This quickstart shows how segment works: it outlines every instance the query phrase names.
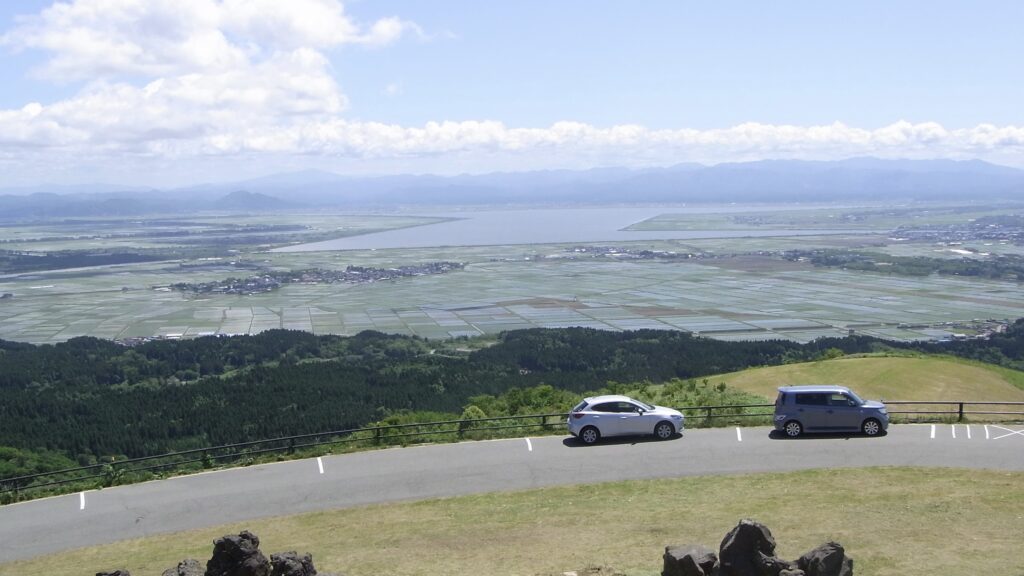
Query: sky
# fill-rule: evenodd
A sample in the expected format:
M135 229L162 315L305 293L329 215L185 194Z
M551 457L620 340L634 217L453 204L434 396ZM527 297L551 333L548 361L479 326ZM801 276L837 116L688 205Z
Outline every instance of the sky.
M0 8L0 188L54 184L106 183L163 188L205 182L233 181L281 172L315 169L345 174L464 173L614 166L640 167L776 159L832 160L851 157L979 159L1024 168L1024 1L862 0L854 2L790 1L434 0L4 0Z

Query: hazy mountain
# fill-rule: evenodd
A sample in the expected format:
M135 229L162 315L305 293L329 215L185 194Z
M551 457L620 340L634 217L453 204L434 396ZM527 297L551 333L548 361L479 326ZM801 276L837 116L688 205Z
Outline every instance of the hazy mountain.
M212 210L229 211L256 211L260 212L281 210L285 210L299 207L298 204L263 194L241 190L237 190L212 202L209 206Z
M162 191L117 191L102 193L35 193L27 195L0 195L0 219L17 219L78 216L131 215L202 211L257 212L320 207L361 208L411 205L520 204L654 202L767 202L879 200L968 200L991 201L1024 199L1024 171L979 161L923 160L885 160L874 158L854 158L838 161L770 160L709 166L689 164L647 169L604 168L588 170L555 170L450 176L412 175L357 177L313 170L278 174L227 184L209 184Z

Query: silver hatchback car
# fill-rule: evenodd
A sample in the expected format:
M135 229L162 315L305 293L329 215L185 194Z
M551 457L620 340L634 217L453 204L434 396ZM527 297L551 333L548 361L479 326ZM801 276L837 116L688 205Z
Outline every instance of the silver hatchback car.
M790 437L796 437L805 432L844 432L859 431L869 436L875 436L885 431L889 424L889 417L885 405L878 401L864 401L847 387L832 385L803 385L778 387L779 393L775 402L774 421L774 428Z
M567 419L568 431L586 444L593 444L603 437L634 435L653 435L660 439L667 439L684 430L684 415L675 409L652 405L623 395L605 395L585 399L572 409Z

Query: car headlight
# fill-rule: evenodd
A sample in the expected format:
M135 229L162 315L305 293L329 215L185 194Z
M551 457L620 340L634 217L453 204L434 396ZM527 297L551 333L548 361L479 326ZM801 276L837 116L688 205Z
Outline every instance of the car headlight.
M672 415L671 417L672 419L681 420L683 419L683 415Z

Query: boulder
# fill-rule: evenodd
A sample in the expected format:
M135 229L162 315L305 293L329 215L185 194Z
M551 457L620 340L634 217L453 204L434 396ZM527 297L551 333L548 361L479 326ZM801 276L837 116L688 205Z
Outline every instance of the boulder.
M764 576L768 574L777 575L783 567L768 566L769 560L775 560L774 555L776 543L769 529L765 526L753 520L744 519L726 535L721 544L719 554L720 576Z
M180 562L175 568L171 568L163 572L162 576L205 576L205 571L198 560L192 559L187 559Z
M259 549L259 538L246 530L237 535L228 535L214 540L214 549L212 558L207 562L205 576L271 576L271 564Z
M300 556L294 551L271 554L272 576L316 576L317 572L313 564L311 554L307 554Z
M717 573L717 557L714 551L702 545L687 545L683 546L666 546L663 558L663 565L662 576L710 576Z
M108 571L100 572L96 573L96 576L131 576L129 570L122 570L118 569L120 570Z
M803 555L797 561L798 567L803 570L806 576L853 576L853 560L845 556L845 551L841 544L834 542L827 542Z

